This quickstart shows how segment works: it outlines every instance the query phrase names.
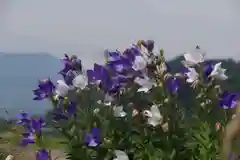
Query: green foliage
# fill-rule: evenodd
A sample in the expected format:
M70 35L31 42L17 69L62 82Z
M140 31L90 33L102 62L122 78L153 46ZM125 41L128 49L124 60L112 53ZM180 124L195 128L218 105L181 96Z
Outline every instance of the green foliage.
M65 145L67 158L71 160L111 160L115 158L118 160L177 160L181 159L185 160L202 160L219 159L221 137L222 133L216 127L217 122L224 125L230 117L230 110L226 110L220 107L219 102L227 86L222 87L218 86L225 83L217 81L217 77L209 74L214 71L213 67L210 73L205 73L205 67L206 63L200 62L193 66L197 75L195 78L178 71L174 72L174 69L178 69L179 65L174 65L171 72L164 68L166 65L163 55L163 50L151 60L152 52L146 53L142 51L140 56L147 56L152 64L146 64L145 68L132 73L133 66L128 72L133 75L122 87L119 83L122 88L116 91L116 94L112 95L114 99L109 106L106 102L106 95L110 94L110 91L103 87L103 83L90 84L82 88L75 87L63 97L56 96L51 94L50 98L52 102L55 111L62 108L61 115L66 118L55 120L52 116L50 111L46 117L47 121L65 138L64 145ZM139 88L144 86L135 81L142 76L147 76L149 84L151 81L151 88L145 92L139 92ZM107 74L99 69L98 77L106 76L100 81L109 80L113 71L107 66L105 66ZM69 107L72 102L77 105L74 114L70 114ZM230 101L223 106L230 105ZM134 74L142 74L139 77ZM41 147L47 147L41 143ZM189 73L192 68L188 68ZM42 140L40 135L38 139ZM216 71L220 72L221 68ZM139 66L145 63L143 62Z

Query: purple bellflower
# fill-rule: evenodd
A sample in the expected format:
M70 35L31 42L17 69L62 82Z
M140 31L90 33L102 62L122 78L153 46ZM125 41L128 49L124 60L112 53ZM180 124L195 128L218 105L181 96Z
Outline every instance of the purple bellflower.
M38 151L37 150L36 156L36 160L49 160L49 154L47 150L46 149L42 149Z
M49 97L53 92L55 88L55 86L50 79L46 79L44 80L40 80L39 83L38 88L34 90L33 89L34 96L35 94L34 100L42 100Z
M234 93L226 92L224 92L220 97L219 102L221 107L225 109L235 108L237 104L237 97L238 95Z
M96 146L100 145L101 141L100 133L98 128L92 128L92 130L86 135L84 139L84 143L89 147L98 147Z
M65 80L66 77L68 72L72 70L73 71L83 72L82 71L82 64L81 60L74 55L70 57L66 54L65 54L64 58L61 59L61 60L64 64L64 68L58 73L62 75Z
M24 126L28 126L29 125L31 121L29 116L28 113L24 112L21 112L21 113L17 115L17 124Z
M30 132L25 132L23 133L22 134L22 138L20 142L20 145L23 146L28 146L26 145L31 144L35 143L35 139L34 135Z
M180 86L180 82L179 78L175 77L171 77L169 78L168 78L166 83L167 85L167 89L170 93L174 94L174 93L178 92Z
M42 117L37 118L33 118L32 116L31 121L31 128L33 133L37 133L41 132L41 130L45 125L45 123Z

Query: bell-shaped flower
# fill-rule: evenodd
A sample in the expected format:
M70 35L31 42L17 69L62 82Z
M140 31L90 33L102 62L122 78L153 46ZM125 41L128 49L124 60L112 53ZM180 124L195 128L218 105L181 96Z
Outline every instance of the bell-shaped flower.
M237 97L238 95L234 93L226 92L224 92L220 97L219 102L221 107L225 109L234 108L237 106Z
M166 85L167 83L166 87L168 91L172 94L173 94L177 93L180 87L180 79L178 77L168 76L170 77L166 78L166 83L167 81Z
M210 75L210 77L212 77L219 80L225 80L229 77L225 75L226 69L225 69L221 67L222 63L220 62L216 64L215 64L213 69Z
M49 160L49 154L47 150L46 149L42 149L38 151L37 150L36 156L36 160Z
M33 116L31 119L31 131L34 133L39 133L41 130L45 125L45 123L42 117L34 118Z
M130 61L130 62L134 62L136 56L141 56L141 51L137 45L133 44L132 44L130 48L128 48L122 52L123 57L124 57Z
M77 72L73 70L69 70L66 74L64 78L65 83L68 85L73 85L73 79L79 74Z
M144 110L143 113L144 116L147 117L147 122L148 124L153 126L154 127L161 124L163 121L163 116L161 114L157 105L152 105L150 109L151 110Z
M22 132L22 137L20 143L21 146L27 146L29 144L34 144L35 143L35 139L34 135L30 132L24 132L23 134Z
M135 71L142 71L147 67L147 63L146 59L141 56L136 56L134 61L132 67Z
M60 59L63 63L64 64L64 68L58 73L60 74L64 77L62 78L65 78L67 72L72 69L71 60L68 54L64 54L64 57Z
M49 97L53 92L55 88L55 87L51 80L50 79L49 77L48 79L40 80L39 81L38 88L34 90L33 91L35 96L33 100L42 100Z
M114 117L116 117L121 118L126 116L128 114L123 110L123 106L114 106L113 109L113 113Z
M89 147L98 147L96 146L100 145L101 141L100 132L98 128L92 128L92 130L87 134L86 135L84 139L84 143Z
M72 55L71 58L71 63L73 70L75 70L79 72L82 72L82 68L83 70L81 59L79 59L76 55Z
M153 40L149 40L145 41L142 40L138 41L138 44L141 49L144 47L145 49L146 47L147 52L152 52L154 48L154 41Z
M198 81L199 75L196 71L195 68L187 68L188 71L185 73L187 80L186 78L186 82L191 83L195 82L197 79Z
M115 157L113 160L129 160L129 158L127 154L123 151L119 150L115 150L116 159Z
M78 88L82 90L88 85L88 80L87 76L84 75L84 74L80 74L78 75L74 78L72 82L74 87Z
M17 115L17 122L15 122L19 125L21 125L25 127L30 125L31 121L31 119L29 115L29 114L23 111L21 111L21 113Z
M185 60L183 62L184 66L187 67L191 67L200 63L204 62L204 55L199 49L195 49L197 50L193 53L186 53L184 54L184 58Z
M141 86L137 91L138 92L148 92L155 84L148 76L144 76L144 78L136 77L134 81L136 83Z
M212 73L214 66L211 61L205 61L203 67L203 76L204 80L208 80L211 73Z
M104 53L104 55L106 63L109 62L117 61L121 59L121 53L119 51L111 52L107 50L105 50Z
M58 80L57 83L56 88L56 92L55 90L56 94L56 97L63 97L67 95L70 88L69 87L63 80Z

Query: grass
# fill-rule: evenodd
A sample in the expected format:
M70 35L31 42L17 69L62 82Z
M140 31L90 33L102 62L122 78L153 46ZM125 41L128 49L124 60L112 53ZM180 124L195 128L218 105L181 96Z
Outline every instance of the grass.
M15 134L11 132L7 132L3 133L0 133L0 160L7 156L8 154L9 153L13 155L17 158L15 159L20 159L24 160L26 159L31 160L35 159L34 156L35 156L34 152L38 150L40 148L35 144L31 144L26 147L22 147L18 145L21 138L19 134ZM55 157L59 157L57 156L64 157L64 153L65 147L63 144L59 143L65 140L64 139L58 136L55 136L48 134L44 137L43 141L46 146L46 148L52 150L52 156Z

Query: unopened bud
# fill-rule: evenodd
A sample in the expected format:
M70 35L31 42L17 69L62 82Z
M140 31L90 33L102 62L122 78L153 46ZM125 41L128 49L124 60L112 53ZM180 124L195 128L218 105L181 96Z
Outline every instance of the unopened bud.
M184 75L180 73L176 73L175 76L176 77L183 79L184 77Z
M107 138L104 138L104 142L107 144L110 144L111 142L111 140Z
M164 54L164 51L161 47L160 52L160 56L162 56L163 58Z
M144 40L140 40L137 42L137 46L141 49L143 41Z
M164 75L164 79L165 81L172 77L173 76L169 73L167 73Z
M132 117L134 117L140 113L135 109L133 109L132 113Z
M199 80L195 80L192 85L194 89L195 88L198 86L198 85L200 81Z
M169 129L168 122L165 123L161 126L164 132L167 132Z
M97 101L98 104L102 104L102 101L100 100Z
M164 100L164 103L168 103L169 101L168 97L167 99L166 97Z
M214 88L219 89L220 87L220 85L215 85Z
M216 131L219 131L221 127L221 123L217 122L215 125Z
M204 107L206 105L203 101L200 105L202 107Z
M159 87L162 87L163 85L162 81L161 83L160 81L158 84Z
M162 75L163 74L167 71L167 67L165 62L163 62L159 65L158 69L159 67L159 71Z
M201 93L199 93L196 98L197 99L198 99L202 98L203 94Z
M98 114L100 111L100 109L99 108L95 108L93 111L94 114Z
M209 99L207 99L206 102L206 104L211 104L213 102Z

